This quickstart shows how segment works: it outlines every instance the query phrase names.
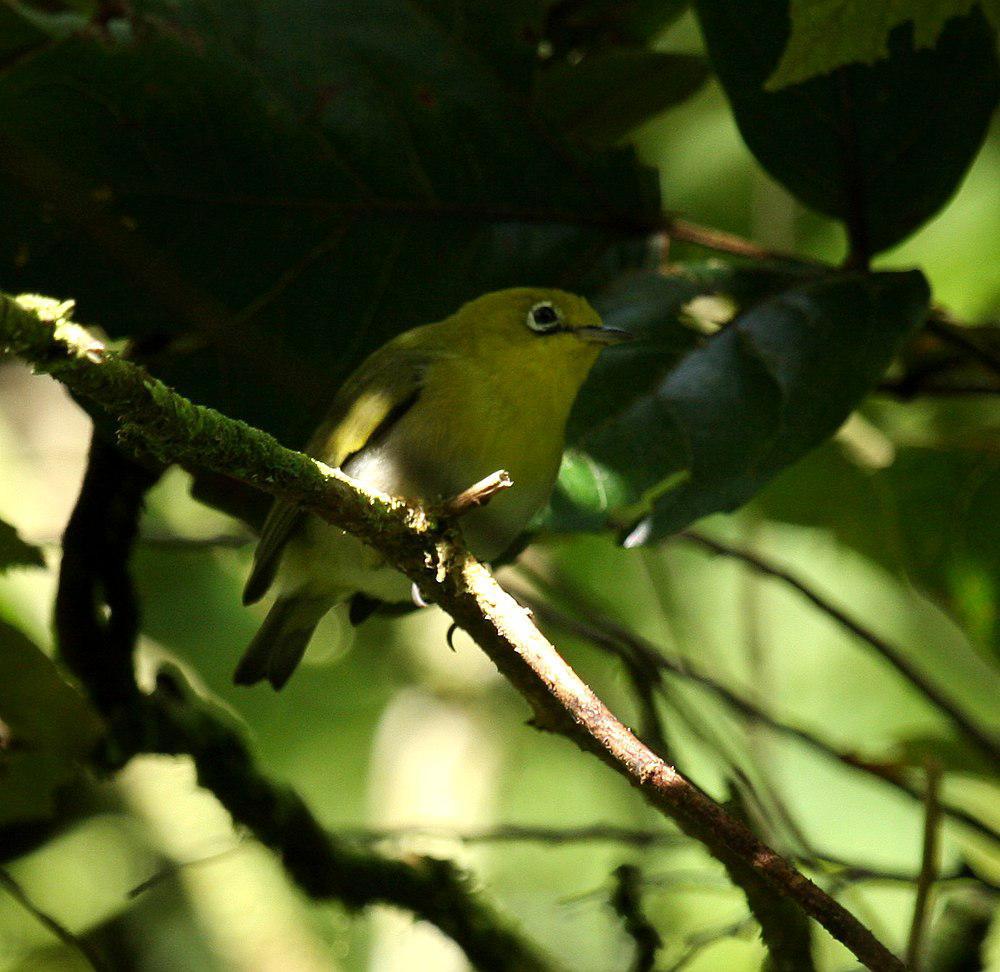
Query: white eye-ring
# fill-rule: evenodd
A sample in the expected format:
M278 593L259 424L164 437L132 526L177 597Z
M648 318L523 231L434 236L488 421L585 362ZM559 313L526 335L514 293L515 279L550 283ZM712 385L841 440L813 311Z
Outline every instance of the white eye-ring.
M562 314L554 304L548 301L542 301L532 306L527 315L527 326L532 330L539 333L551 332L559 328L563 320Z

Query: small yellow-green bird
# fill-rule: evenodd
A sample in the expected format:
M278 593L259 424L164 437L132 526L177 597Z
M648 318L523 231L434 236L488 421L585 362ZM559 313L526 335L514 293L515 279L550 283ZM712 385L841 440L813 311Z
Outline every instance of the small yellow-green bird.
M627 339L627 333L604 325L596 311L582 297L552 289L520 288L494 292L475 299L444 320L404 332L370 355L341 387L328 414L306 447L307 452L375 489L422 505L448 499L500 469L509 471L514 487L463 517L462 531L471 552L487 562L505 551L547 501L558 473L570 407L603 346ZM279 689L295 669L318 622L333 605L351 602L351 622L358 623L382 602L409 601L411 582L356 538L284 502L276 500L264 524L244 593L244 604L258 601L277 579L278 597L237 668L235 682L248 685L266 678Z

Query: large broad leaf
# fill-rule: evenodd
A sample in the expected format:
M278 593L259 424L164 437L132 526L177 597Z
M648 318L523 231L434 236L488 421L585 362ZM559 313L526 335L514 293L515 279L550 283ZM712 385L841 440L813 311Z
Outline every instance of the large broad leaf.
M551 525L557 528L587 528L609 523L621 525L647 511L629 537L631 543L656 540L704 515L741 506L779 471L831 435L881 376L904 337L924 319L930 295L920 273L848 274L812 279L807 271L775 267L767 270L696 272L664 278L639 277L626 292L608 297L606 317L630 325L642 339L606 355L579 399L570 428L571 443L552 505ZM681 318L695 296L708 293L731 296L737 306L753 304L718 333L699 345Z
M1000 4L995 0L915 0L899 0L886 4L872 3L868 0L790 0L791 34L779 65L766 86L772 90L794 84L844 65L857 62L869 64L889 56L888 37L893 28L908 21L913 21L914 44L918 48L933 47L947 22L954 17L968 14L974 6L979 6L996 27L1000 27Z
M44 566L44 560L39 549L26 543L20 539L14 527L0 519L0 573L12 566Z
M790 37L788 0L750 0L736 5L725 0L698 0L696 7L712 62L730 101L743 138L764 167L806 205L846 223L854 256L858 261L901 240L937 212L957 188L984 137L1000 91L1000 76L994 35L979 9L947 24L933 50L914 50L911 24L895 29L888 40L889 57L870 66L854 65L779 91L765 90Z
M7 288L75 296L82 320L99 322L114 335L143 336L155 369L189 395L273 431L290 444L302 443L341 380L370 350L405 328L439 318L479 292L529 282L590 290L644 257L644 235L659 204L654 185L627 151L596 153L573 147L529 106L542 2L459 7L436 0L371 0L318 4L300 0L252 4L153 0L136 5L132 19L50 38L41 31L26 45L23 25L9 7L0 7L0 27L18 26L22 34L13 48L0 28L0 107L5 123L0 138L0 263Z
M15 628L0 621L0 826L41 817L51 812L53 792L61 784L77 776L80 762L86 759L99 740L102 730L100 721L79 693L64 681L53 662Z

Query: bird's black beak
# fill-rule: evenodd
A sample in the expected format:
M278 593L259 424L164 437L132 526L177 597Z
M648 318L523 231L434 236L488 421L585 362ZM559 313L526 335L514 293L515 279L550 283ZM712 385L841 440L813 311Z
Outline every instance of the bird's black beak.
M599 326L589 326L578 328L575 332L581 339L587 342L606 346L618 344L632 340L635 336L625 330L605 325Z

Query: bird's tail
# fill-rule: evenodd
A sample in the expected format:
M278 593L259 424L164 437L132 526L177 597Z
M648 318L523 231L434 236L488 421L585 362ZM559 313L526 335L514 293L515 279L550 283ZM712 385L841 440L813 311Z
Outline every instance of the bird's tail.
M283 686L299 663L318 623L333 604L332 599L296 593L279 597L271 608L262 625L246 650L234 674L234 683L248 685L254 684L266 678L276 690Z

